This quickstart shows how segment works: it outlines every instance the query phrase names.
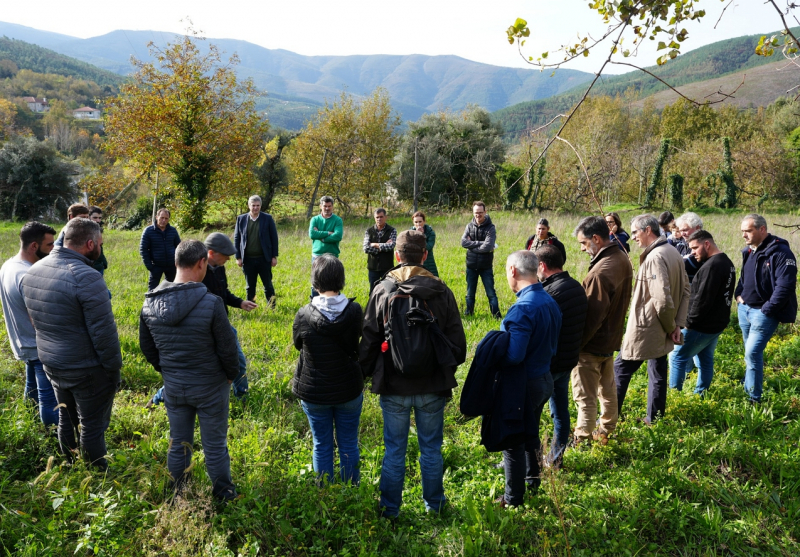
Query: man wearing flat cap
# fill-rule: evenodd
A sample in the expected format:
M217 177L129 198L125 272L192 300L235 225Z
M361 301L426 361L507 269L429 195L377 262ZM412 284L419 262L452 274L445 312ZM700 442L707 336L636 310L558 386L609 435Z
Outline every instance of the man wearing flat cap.
M235 247L228 236L219 232L210 233L204 242L207 252L208 262L206 274L202 282L207 288L208 292L221 298L225 304L226 315L228 311L228 306L242 309L249 312L258 307L255 302L239 298L230 291L228 285L225 264L235 253ZM236 338L239 362L239 373L232 384L232 392L234 396L240 399L246 396L249 387L246 373L247 361L239 342L237 330L231 326ZM146 405L149 409L163 401L163 386Z
M381 515L391 519L397 517L401 503L405 471L405 464L411 413L413 408L419 445L423 500L427 511L439 513L446 503L443 484L443 460L442 453L444 408L456 386L455 371L466 358L466 339L455 297L452 292L443 282L421 266L427 256L425 235L415 230L408 230L398 233L395 248L395 258L399 265L390 270L382 281L376 283L366 308L359 358L364 375L372 377L372 392L379 395L383 415L385 454L383 459L380 483L380 501ZM399 372L395 367L390 344L394 341L392 335L387 339L384 326L390 298L394 298L393 304L404 298L412 305L424 308L436 321L426 329L433 344L435 357L430 358L430 365L412 374ZM393 329L402 327L393 317L391 321Z

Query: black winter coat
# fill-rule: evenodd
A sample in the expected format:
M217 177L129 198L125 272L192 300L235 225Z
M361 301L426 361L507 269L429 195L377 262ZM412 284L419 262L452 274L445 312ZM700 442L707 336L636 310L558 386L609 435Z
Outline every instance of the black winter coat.
M175 267L175 250L181 240L178 231L169 224L163 231L155 225L149 225L143 232L140 243L140 254L145 265L148 270L152 270L157 267L160 268L171 268Z
M165 281L145 295L145 300L140 316L139 336L141 349L147 360L162 375L167 388L189 386L214 385L236 378L239 372L238 351L236 339L225 311L223 301L217 296L210 294L201 282L173 283Z
M566 270L548 277L542 282L543 288L557 302L562 314L562 322L557 351L551 362L551 374L570 372L578 362L580 349L588 308L588 300L584 289L581 283L571 277Z
M292 384L293 393L303 401L315 404L341 404L355 399L363 390L364 384L362 371L358 359L363 314L361 306L352 299L335 321L331 321L310 303L297 312L293 325L293 342L300 354Z
M48 256L35 263L22 279L23 294L28 312L36 332L36 343L39 357L48 372L66 371L101 366L108 372L118 372L122 366L121 348L107 287L101 274L92 267L89 259L77 252L62 246L54 248Z
M565 246L555 235L548 231L548 238L545 240L537 242L538 237L537 233L531 236L527 239L525 246L525 250L531 250L534 245L533 251L544 245L552 245L558 249L562 256L564 264L566 262L567 258Z
M462 236L461 243L462 247L467 249L466 258L466 268L476 270L484 270L491 269L493 264L493 254L496 241L496 228L488 214L486 216L483 223L479 226L474 219L468 223Z
M243 300L229 291L226 272L224 265L214 266L208 265L206 274L202 282L207 288L209 292L221 298L225 304L226 313L228 313L228 306L237 308L241 308Z

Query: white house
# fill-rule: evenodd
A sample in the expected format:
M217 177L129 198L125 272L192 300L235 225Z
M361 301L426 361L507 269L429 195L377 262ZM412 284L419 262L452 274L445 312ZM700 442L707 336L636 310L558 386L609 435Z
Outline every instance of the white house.
M83 108L76 109L72 111L73 117L77 119L100 119L102 116L102 112L99 108L85 107L81 107Z
M27 104L29 109L33 112L39 113L43 112L47 112L50 110L50 106L46 99L47 98L38 99L34 97L23 97L23 101Z

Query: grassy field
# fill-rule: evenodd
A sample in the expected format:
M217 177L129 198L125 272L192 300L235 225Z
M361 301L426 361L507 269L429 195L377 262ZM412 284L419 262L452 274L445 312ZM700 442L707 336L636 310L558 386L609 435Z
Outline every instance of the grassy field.
M229 439L233 477L243 497L220 512L213 507L198 434L194 482L184 498L169 505L165 497L168 426L163 406L149 412L143 405L160 384L160 376L147 365L138 347L137 325L147 277L138 255L139 233L108 231L104 247L111 266L106 275L124 353L123 383L107 434L111 464L106 475L62 462L54 436L46 432L32 409L23 402L23 365L13 360L5 334L0 335L0 540L7 555L499 555L633 555L800 554L800 428L796 420L800 411L800 340L792 327L782 326L767 348L764 403L755 408L748 405L739 382L744 372L742 341L735 322L723 333L717 349L716 377L708 395L702 401L689 390L669 393L666 417L647 429L632 419L645 414L646 372L637 373L626 400L627 420L620 423L617 438L608 444L566 452L563 471L545 476L542 489L517 510L498 510L491 503L505 485L497 454L488 454L479 443L479 420L464 422L457 409L459 389L445 411L445 489L451 505L441 516L426 516L422 502L416 439L410 440L403 509L396 525L380 520L376 513L382 445L382 420L376 395L366 394L361 428L362 480L360 487L314 487L311 466L311 438L307 421L289 386L297 356L290 339L292 319L309 294L310 246L304 221L280 225L281 255L275 274L277 310L230 311L250 364L251 395L247 404L233 402ZM467 215L429 219L437 234L436 259L441 273L462 306L465 292L464 253L459 243ZM493 213L499 245L494 275L503 312L515 299L505 283L502 263L509 252L521 248L541 215ZM367 220L347 223L341 257L349 274L345 292L365 305L368 291L365 257L360 246ZM568 249L567 271L581 281L589 263L570 234L578 218L564 215L546 215ZM738 231L740 216L713 215L705 224L738 266L742 244ZM471 354L457 375L461 384L478 341L500 323L489 317L487 300L479 287L477 315L464 321ZM18 225L0 224L0 256L4 260L16 252ZM229 262L231 289L242 296L245 282L237 267ZM551 419L543 417L542 437L552 435ZM800 253L800 239L776 232L791 240L795 253ZM792 223L796 218L774 216L768 222ZM632 250L637 266L639 249Z

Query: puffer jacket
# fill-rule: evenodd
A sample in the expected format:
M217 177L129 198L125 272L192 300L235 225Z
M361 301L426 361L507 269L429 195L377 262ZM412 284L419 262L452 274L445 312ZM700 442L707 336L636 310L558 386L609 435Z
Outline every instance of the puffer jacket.
M669 336L676 328L685 326L690 295L690 287L682 257L663 237L659 237L655 242L642 251L625 335L621 351L621 357L626 360L647 360L661 357L672 351L675 346Z
M292 391L301 400L315 404L339 404L353 400L362 392L364 384L362 371L358 361L358 346L361 333L363 313L360 305L351 299L343 311L334 321L330 320L311 304L307 304L297 312L293 325L293 341L296 348L301 352L292 384Z
M440 366L437 372L428 377L414 378L403 377L395 371L391 351L381 352L381 345L384 340L384 320L389 294L381 283L376 286L367 305L359 351L359 360L365 376L372 376L372 392L376 394L398 395L435 394L452 397L452 388L457 386L455 374L458 365L465 361L467 349L465 334L457 303L452 292L442 281L420 266L403 264L391 270L386 277L398 283L397 293L413 295L425 301L438 322L438 326L451 344L456 364L452 366Z
M493 264L493 253L495 248L496 238L496 230L489 215L486 215L483 224L478 225L474 219L468 223L462 236L461 242L461 246L467 250L466 259L466 265L468 269L479 270L484 270L491 269Z
M222 299L210 293L201 282L173 283L165 281L145 295L145 301L140 315L139 336L141 349L148 362L161 373L167 387L201 386L212 385L237 378L239 368L237 344Z
M152 270L156 267L163 268L170 268L175 267L175 250L181 240L178 231L169 224L163 231L154 224L145 228L142 234L140 245L140 252L144 265L148 270Z
M562 320L557 351L551 361L550 370L552 374L567 372L571 371L578 363L581 341L587 314L588 302L585 290L579 282L571 277L567 271L562 271L546 278L542 283L544 289L557 303L562 315Z
M92 267L92 261L77 252L63 246L54 248L49 255L33 265L22 280L25 303L36 331L36 340L39 358L48 372L56 373L60 370L70 370L101 366L108 372L118 372L123 365L119 339L107 287L101 274Z

